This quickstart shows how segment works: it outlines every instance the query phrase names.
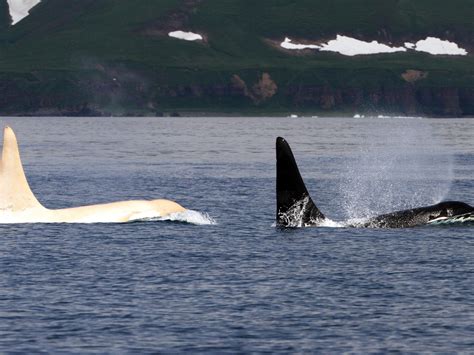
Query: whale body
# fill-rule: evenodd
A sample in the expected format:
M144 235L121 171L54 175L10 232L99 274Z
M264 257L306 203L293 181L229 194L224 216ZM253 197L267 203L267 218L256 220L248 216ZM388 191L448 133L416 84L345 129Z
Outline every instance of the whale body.
M185 208L173 201L160 199L156 200L140 200L124 201L62 209L48 209L39 202L31 190L26 178L21 161L17 140L14 131L9 127L5 127L3 147L0 165L0 223L4 224L9 223L118 223L166 217L176 213L186 212Z
M328 225L328 219L318 208L310 196L302 178L290 146L284 138L278 137L276 141L277 175L276 189L277 199L277 206L276 217L277 225L284 227L303 227ZM352 227L381 228L405 228L433 224L444 224L474 222L474 207L460 201L446 201L434 205L392 212L356 222L343 224L343 226Z

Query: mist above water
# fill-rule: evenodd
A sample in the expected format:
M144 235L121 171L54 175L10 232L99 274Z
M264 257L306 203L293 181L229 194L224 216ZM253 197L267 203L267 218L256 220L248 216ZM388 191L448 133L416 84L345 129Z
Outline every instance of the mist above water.
M373 124L365 126L364 133L360 135L345 165L342 169L342 180L340 193L344 200L344 212L347 218L367 217L388 212L438 203L446 197L449 191L453 177L453 157L442 138L436 135L428 119L391 119L389 120L374 120Z

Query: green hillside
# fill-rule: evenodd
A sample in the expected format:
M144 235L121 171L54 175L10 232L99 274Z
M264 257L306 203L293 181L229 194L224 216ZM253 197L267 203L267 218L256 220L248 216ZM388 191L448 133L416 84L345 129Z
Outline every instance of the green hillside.
M7 114L152 114L163 112L220 112L257 114L299 111L328 114L359 112L449 115L474 115L474 62L471 54L474 49L474 22L467 14L474 13L474 0L453 0L449 2L438 0L260 0L156 0L138 1L116 0L68 0L66 7L63 0L44 0L30 11L30 16L11 27L6 0L1 0L0 9L0 113ZM334 38L338 33L369 41L376 40L398 46L432 36L454 41L469 52L469 56L437 56L416 52L349 57L327 52L291 53L280 49L277 44L288 35L297 40L324 41ZM190 42L169 38L167 32L179 29L203 33L205 42ZM401 75L412 69L420 74L418 80L407 80Z

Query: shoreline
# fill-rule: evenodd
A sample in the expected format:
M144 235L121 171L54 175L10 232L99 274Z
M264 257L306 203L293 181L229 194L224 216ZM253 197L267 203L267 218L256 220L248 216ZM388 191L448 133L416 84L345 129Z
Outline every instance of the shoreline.
M292 119L311 118L315 119L322 118L342 118L365 119L455 119L474 119L473 115L453 116L420 115L386 114L376 114L372 113L362 114L359 113L351 114L345 112L317 114L312 114L297 112L288 114L280 112L250 113L205 112L166 112L160 115L146 114L98 114L88 115L66 114L49 114L45 113L39 114L0 114L0 117L25 118L29 117L42 118L60 117L69 118L199 118L206 117L229 118L285 118Z

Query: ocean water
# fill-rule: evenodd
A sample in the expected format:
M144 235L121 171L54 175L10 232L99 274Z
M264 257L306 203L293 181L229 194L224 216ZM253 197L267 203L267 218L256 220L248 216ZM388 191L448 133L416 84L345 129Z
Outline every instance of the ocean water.
M330 219L341 221L453 199L474 204L474 131L472 119L374 118L226 118L1 118L2 125L10 124L17 134L27 177L40 202L51 208L142 198L170 198L190 209L208 214L216 224L200 224L164 221L122 224L42 225L0 225L0 351L24 353L150 353L213 352L217 353L262 352L282 353L295 352L474 352L474 226L437 226L387 230L339 228L282 229L274 227L275 203L275 138L282 135L289 141L314 201Z

